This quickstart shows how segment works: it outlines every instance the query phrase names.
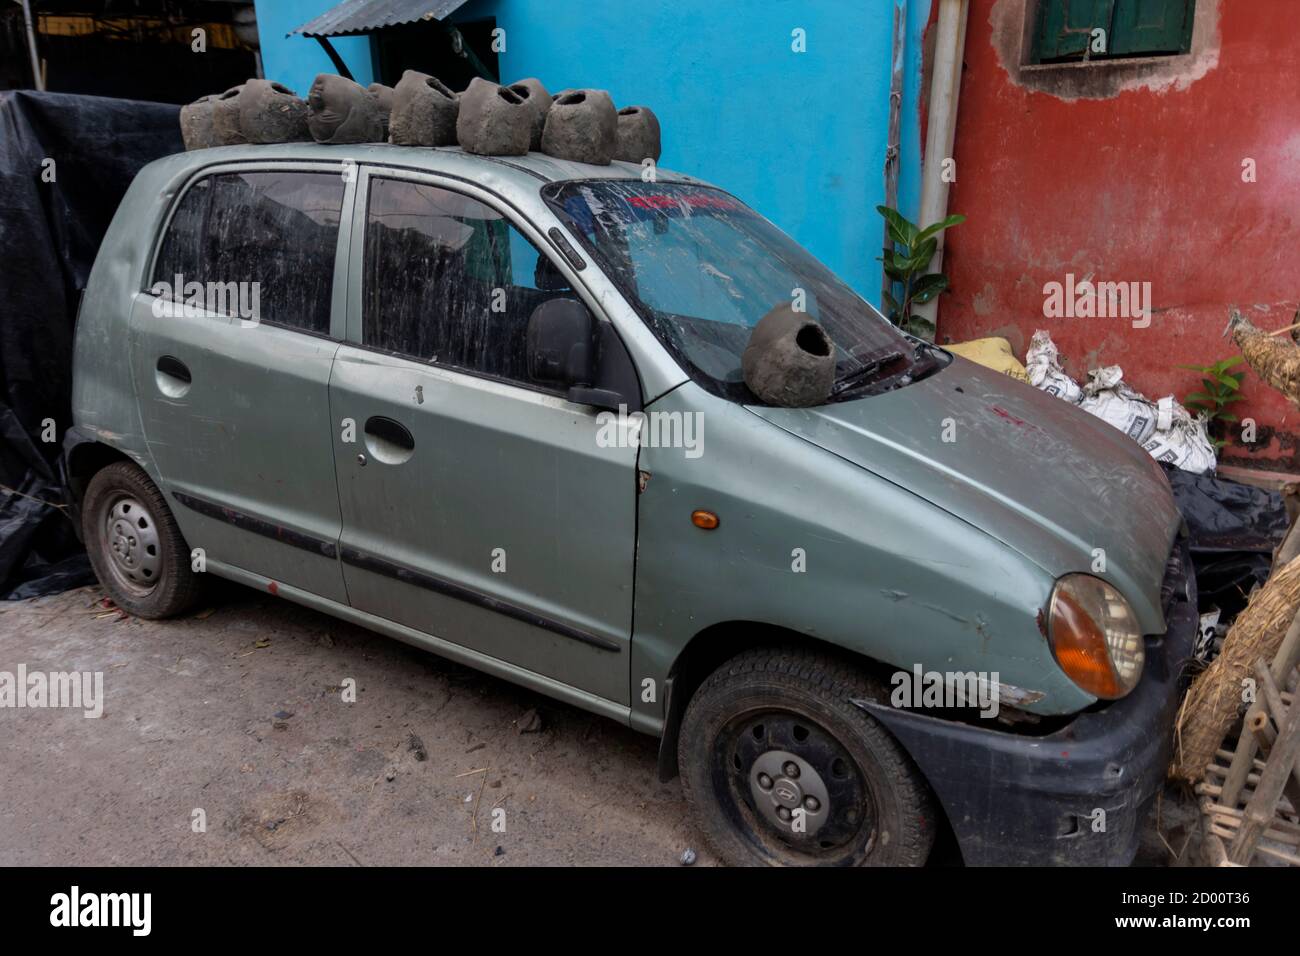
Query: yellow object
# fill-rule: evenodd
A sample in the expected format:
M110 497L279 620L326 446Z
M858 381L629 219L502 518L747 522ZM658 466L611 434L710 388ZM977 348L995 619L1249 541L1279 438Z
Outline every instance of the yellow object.
M715 513L705 510L695 510L692 514L692 521L695 526L705 530L711 530L716 529L719 525L719 518Z
M999 337L989 337L951 345L943 346L947 350L993 370L1001 372L1021 381L1028 382L1028 375L1024 366L1017 360L1007 339Z

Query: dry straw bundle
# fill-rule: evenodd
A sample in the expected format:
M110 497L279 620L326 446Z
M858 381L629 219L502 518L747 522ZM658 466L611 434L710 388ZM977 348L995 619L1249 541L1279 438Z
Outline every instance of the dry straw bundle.
M1231 313L1228 329L1234 342L1240 350L1247 363L1263 381L1277 389L1294 404L1300 406L1300 349L1289 337L1279 337L1277 333L1288 329L1282 329L1272 333L1259 330L1235 308Z
M1244 681L1251 676L1256 661L1273 659L1300 605L1300 558L1295 558L1275 572L1250 598L1248 604L1232 625L1223 643L1223 651L1192 685L1180 709L1176 731L1174 763L1169 775L1194 784L1199 782L1242 708Z

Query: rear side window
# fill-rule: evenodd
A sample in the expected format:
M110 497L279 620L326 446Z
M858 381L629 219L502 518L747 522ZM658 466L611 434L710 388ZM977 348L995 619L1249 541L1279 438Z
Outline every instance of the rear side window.
M341 173L292 171L261 171L217 174L198 181L188 189L172 219L157 258L151 289L158 296L211 311L322 334L329 334L334 263L345 184Z
M526 373L526 325L533 310L547 299L574 295L552 262L496 210L460 193L421 183L375 177L370 180L364 258L362 344L538 388Z

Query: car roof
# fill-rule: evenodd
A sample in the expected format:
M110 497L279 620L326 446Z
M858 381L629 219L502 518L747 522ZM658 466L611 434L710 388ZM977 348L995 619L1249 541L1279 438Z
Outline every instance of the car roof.
M220 163L286 160L291 161L351 161L458 175L472 180L484 175L497 181L508 180L516 187L535 190L539 183L595 179L640 180L643 172L641 165L617 161L604 166L559 159L536 151L522 156L482 156L465 152L459 147L433 147L401 146L378 143L347 145L327 145L312 143L287 143L263 145L250 144L207 148L184 153L191 167ZM707 185L703 180L656 166L655 181Z

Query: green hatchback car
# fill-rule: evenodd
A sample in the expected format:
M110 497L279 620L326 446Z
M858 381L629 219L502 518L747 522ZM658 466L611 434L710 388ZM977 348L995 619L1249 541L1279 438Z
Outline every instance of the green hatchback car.
M724 861L740 864L923 864L940 836L970 864L1125 863L1133 858L1142 816L1162 781L1197 618L1178 514L1162 469L1123 433L1057 399L903 334L781 231L729 194L687 176L617 163L599 168L542 157L484 158L451 148L293 145L214 148L168 157L143 169L122 202L87 281L75 335L73 425L64 442L66 478L93 565L108 594L129 613L157 619L192 609L206 574L230 579L359 624L658 736L662 778L679 774L697 825ZM815 407L766 406L747 387L741 360L758 319L784 303L826 332L836 361L831 397Z

